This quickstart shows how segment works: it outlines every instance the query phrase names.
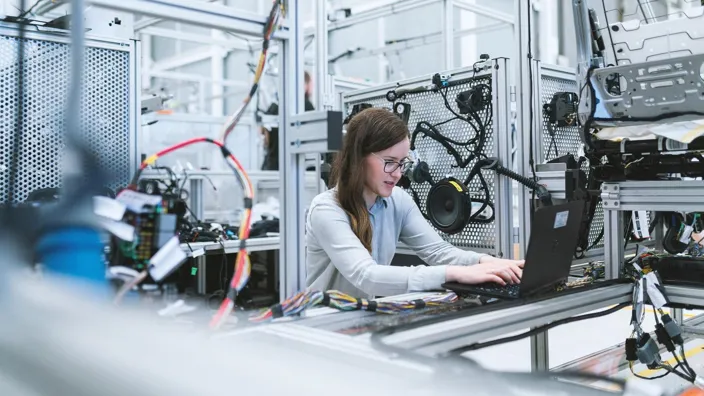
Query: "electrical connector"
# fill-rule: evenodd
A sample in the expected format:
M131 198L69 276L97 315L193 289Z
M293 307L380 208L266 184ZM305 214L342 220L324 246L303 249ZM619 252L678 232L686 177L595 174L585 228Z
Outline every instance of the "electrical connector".
M638 360L637 351L637 342L635 338L627 338L625 344L626 361L632 362Z
M639 361L649 367L656 366L660 359L659 353L659 349L656 343L650 336L648 333L644 333L638 341L638 347L636 353Z
M675 345L669 335L665 328L661 323L657 323L655 327L655 332L658 343L665 346L668 351L673 353L675 350Z
M673 321L669 314L662 315L662 319L664 327L667 332L669 336L675 344L679 345L683 345L684 342L679 325Z

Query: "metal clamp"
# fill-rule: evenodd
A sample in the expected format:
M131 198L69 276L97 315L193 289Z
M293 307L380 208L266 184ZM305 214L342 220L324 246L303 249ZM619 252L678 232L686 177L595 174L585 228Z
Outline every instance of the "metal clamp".
M337 111L320 111L318 112L308 112L298 115L292 116L288 124L289 129L286 135L287 140L286 144L291 148L291 154L316 153L322 153L341 150L342 145L342 138L343 134L342 123L343 118L341 112Z
M601 197L604 209L615 208L620 208L620 190L618 184L608 183L603 183L601 190L602 190Z

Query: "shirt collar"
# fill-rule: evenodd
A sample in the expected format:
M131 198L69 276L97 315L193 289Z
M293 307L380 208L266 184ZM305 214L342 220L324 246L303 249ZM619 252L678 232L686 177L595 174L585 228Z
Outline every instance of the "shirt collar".
M386 199L378 196L374 204L369 210L370 213L374 213L383 208L389 207Z
M377 198L374 204L369 210L370 212L375 211L382 207L387 209L388 205L387 199L380 197L382 196L377 196ZM336 194L337 192L337 186L335 186L330 190L333 190Z

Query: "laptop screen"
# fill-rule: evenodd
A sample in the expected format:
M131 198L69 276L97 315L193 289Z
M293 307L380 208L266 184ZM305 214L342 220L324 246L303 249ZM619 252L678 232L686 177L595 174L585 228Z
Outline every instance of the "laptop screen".
M563 204L538 208L533 217L533 221L520 290L522 294L529 294L551 286L568 277L575 251L577 247L584 206L584 201L573 201Z

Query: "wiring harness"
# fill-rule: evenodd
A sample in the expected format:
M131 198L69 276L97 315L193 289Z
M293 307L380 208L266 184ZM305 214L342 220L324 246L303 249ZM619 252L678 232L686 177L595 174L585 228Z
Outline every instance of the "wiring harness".
M475 81L476 73L488 67L489 56L484 54L480 60L473 65L473 76L467 79L450 81L450 76L437 73L433 76L430 85L407 89L398 89L389 91L386 96L387 101L393 102L394 112L399 113L397 109L402 104L403 112L399 116L407 122L411 112L409 104L397 102L408 95L429 92L438 93L442 97L444 106L453 115L449 119L433 124L426 121L419 121L411 134L410 145L411 151L415 153L418 137L429 138L439 143L454 160L453 168L466 169L474 160L488 158L484 152L488 139L488 128L492 121L491 100L491 87L484 83L474 84L470 89L458 93L455 99L457 110L452 107L448 98L448 90L453 87ZM423 211L418 194L410 182L421 184L428 182L431 186L436 184L430 173L428 164L416 158L414 165L407 173L403 185L409 192L426 219L430 219L429 215ZM494 218L489 186L481 173L477 175L483 193L481 197L471 197L471 202L481 203L481 208L470 215L467 222L482 223L491 223ZM467 124L473 132L465 139L454 139L444 134L439 127L455 120L460 120ZM479 217L487 207L491 208L491 215L488 219ZM485 116L481 117L480 112L485 112ZM466 180L465 185L472 181ZM469 153L463 154L463 149Z
M136 190L139 178L144 169L153 164L159 158L173 152L196 143L208 143L218 146L227 164L236 176L237 180L244 192L244 211L242 220L238 230L238 237L240 244L236 258L234 274L229 284L229 288L219 308L209 324L212 329L217 329L223 324L234 308L236 296L248 282L251 271L251 263L246 247L251 227L251 213L254 197L254 188L243 166L225 146L225 142L228 136L237 125L256 92L265 66L270 41L273 34L278 28L280 18L286 15L283 0L274 0L267 22L264 27L262 48L252 87L241 105L227 121L222 130L222 140L219 141L204 137L195 138L176 144L146 158L136 173L128 189ZM133 283L133 287L145 277L141 274Z
M680 326L662 309L669 301L656 271L643 271L638 264L633 263L633 270L631 275L635 281L633 292L631 323L633 330L630 336L626 339L625 346L626 359L629 364L629 368L633 375L639 378L651 380L665 377L670 374L674 374L691 383L697 384L703 382L688 363L684 350L684 341ZM648 303L654 307L653 313L656 324L653 338L650 333L643 331L642 324L645 314L644 305ZM665 370L665 373L652 377L646 377L635 373L634 366L636 362L644 363L650 370ZM660 349L657 344L664 346L673 356L676 365L674 366L663 360L660 354ZM649 253L642 253L640 257L645 257Z
M263 32L263 37L262 48L257 66L255 70L253 84L249 92L238 109L227 121L223 127L221 135L222 142L225 143L232 130L235 128L258 89L259 83L263 74L266 63L266 59L272 34L277 30L280 18L285 16L285 10L283 0L274 0L268 19Z
M231 168L244 192L244 212L238 235L240 245L236 258L234 275L229 285L229 289L219 309L211 322L211 328L218 328L232 311L234 307L234 302L238 292L242 290L248 281L251 270L251 263L246 247L246 243L249 236L251 223L251 212L254 196L254 189L252 183L242 165L226 147L223 143L209 138L201 137L188 140L162 150L144 160L135 174L128 189L136 190L141 173L145 168L154 163L157 159L177 150L198 143L209 143L218 146L227 164Z
M356 298L338 291L333 290L324 292L312 290L300 292L286 300L269 308L250 318L251 322L263 322L279 318L294 316L314 306L325 306L343 311L362 310L387 314L398 314L431 307L435 307L456 302L459 298L453 293L440 293L409 301L381 301Z

